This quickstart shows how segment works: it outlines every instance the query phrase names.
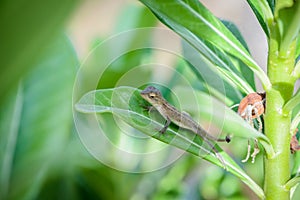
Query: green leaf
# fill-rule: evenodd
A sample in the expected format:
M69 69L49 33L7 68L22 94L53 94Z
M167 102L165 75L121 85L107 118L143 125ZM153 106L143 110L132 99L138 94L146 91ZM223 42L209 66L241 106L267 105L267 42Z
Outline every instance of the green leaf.
M276 0L275 5L276 3L275 8L275 17L278 17L278 12L283 9L286 8L291 7L294 3L294 1L292 0Z
M298 105L300 104L300 89L298 89L298 90L294 96L283 106L282 112L287 115Z
M299 1L295 1L295 2L291 0L292 1L278 1L278 6L276 6L278 14L277 18L276 19L278 23L279 29L281 34L280 51L282 55L285 55L292 42L294 42L297 38L299 34L300 28L300 22L299 24L300 18L300 3ZM280 4L282 3L283 5Z
M291 126L291 134L294 134L295 131L298 126L299 126L300 122L300 111L299 109L298 113L295 114L295 116L292 121ZM300 167L300 164L299 165Z
M6 199L8 195L12 168L13 164L13 160L15 152L16 146L16 141L18 136L20 120L21 120L21 114L23 103L23 88L21 84L18 90L12 90L6 101L3 101L3 105L6 105L0 111L0 117L1 121L0 128L1 133L0 148L0 161L1 159L0 166L0 199Z
M1 82L0 87L0 102L6 94L7 95L12 87L16 87L20 78L34 66L39 58L41 52L45 51L44 47L52 43L54 38L63 27L69 14L77 4L78 0L57 0L45 1L29 0L25 2L18 0L7 0L5 1L0 1L0 22L1 26L0 49L2 67L1 68L0 78Z
M275 0L267 0L269 6L272 12L273 14L275 10Z
M295 52L296 58L296 62L298 63L299 62L300 50L300 38L299 35L297 39L296 50L296 54ZM300 75L300 72L299 73Z
M295 176L297 177L294 177L291 179L284 185L285 189L290 190L294 187L298 186L298 185L300 181L300 176Z
M268 24L272 22L273 20L273 14L271 9L267 1L268 0L247 0L247 1L257 18L262 28L267 36L268 38L269 36L269 29Z
M85 62L83 67L89 68L95 65L98 69L100 65L102 70L104 71L98 83L98 88L103 88L114 87L121 78L131 69L139 65L152 53L150 48L144 48L149 46L150 40L153 33L154 29L140 29L147 27L154 27L158 21L147 8L136 5L130 5L124 9L118 18L116 27L115 28L117 34L108 40L105 40L93 49L93 53L88 60L92 60L93 63ZM94 73L93 70L87 69L85 73ZM88 79L94 75L87 75ZM104 62L109 59L108 63ZM134 79L137 80L138 76Z
M244 47L248 52L250 52L247 44L241 33L238 28L234 23L230 21L222 20L221 22L225 25L227 29L231 31L231 32L238 40Z
M148 6L155 15L164 23L180 35L186 40L190 43L193 43L188 39L193 38L199 38L204 40L214 45L219 49L224 51L238 58L242 61L259 77L263 84L266 90L270 89L271 84L268 78L261 68L257 64L251 57L249 53L230 31L223 25L223 23L210 13L199 1L195 0L188 1L170 0L163 1L155 0L157 1L149 0L141 0L141 2Z
M189 38L190 43L183 42L183 50L184 56L191 65L197 69L198 73L200 72L203 77L207 83L212 85L215 89L222 93L220 85L214 86L217 82L215 81L221 78L216 77L216 73L220 76L234 88L238 88L242 92L246 94L250 93L254 91L252 87L254 84L252 71L248 73L249 77L246 78L246 74L244 74L247 70L242 69L243 66L240 68L237 68L237 64L234 64L231 60L229 55L219 50L215 47L207 42L197 38ZM229 89L230 92L235 89ZM206 69L207 67L212 70ZM251 85L250 87L249 82ZM237 63L237 61L234 62Z
M202 84L207 87L209 93L211 93L219 99L225 102L228 97L230 100L229 105L241 99L243 95L239 91L246 94L251 92L254 90L249 85L243 78L241 74L235 68L231 69L231 61L220 53L212 51L209 46L206 46L206 44L198 40L197 45L199 45L196 49L189 44L185 42L182 43L183 49L183 53L189 64L189 66L194 72L197 76L200 81L204 83ZM217 94L223 95L221 96Z
M183 52L184 56L195 73L200 81L204 83L202 84L207 87L208 91L219 99L227 103L227 105L232 105L232 103L238 102L243 96L240 91L245 94L253 92L255 87L253 72L241 62L239 60L220 50L211 44L198 38L192 37L187 40L191 43L190 44L182 40ZM247 48L246 44L243 39L237 28L232 23L223 21L223 22L237 37L242 44ZM230 99L229 101L226 99Z
M166 143L170 144L187 151L220 166L223 166L212 151L205 146L202 145L201 137L194 137L194 134L189 134L174 131L172 128L168 128L167 132L163 135L158 132L164 125L150 118L141 105L146 105L146 103L139 94L140 90L129 87L119 87L112 89L107 89L92 91L84 95L76 105L76 110L83 113L97 113L99 114L108 112L113 114L121 119L133 127L154 138ZM200 107L200 117L207 119L212 119L214 125L237 136L248 138L255 137L266 143L262 143L269 154L271 148L266 137L254 129L235 113L226 107L221 103L213 99L209 96L199 92L199 98L196 98L202 103L197 105ZM240 168L217 144L216 147L225 161L228 171L229 171L238 177L250 187L258 196L263 197L263 192Z
M11 118L13 126L7 134L10 135L1 134L0 141L6 143L4 146L4 154L14 160L5 166L1 166L2 170L10 172L5 179L7 190L6 195L7 199L36 199L39 192L48 176L64 169L60 164L65 162L63 154L69 139L73 123L72 112L72 89L78 63L75 53L72 46L66 37L62 36L54 41L50 46L46 46L47 51L40 54L44 56L41 56L36 64L36 68L29 73L28 76L24 77L16 99L14 109L16 114ZM2 106L0 111L2 112L6 106ZM1 117L7 117L5 114ZM5 133L8 131L0 131Z
M148 27L154 27L155 25L158 21L157 20L146 7L142 7L138 5L134 4L129 4L128 6L121 10L122 11L118 18L117 22L115 26L116 31L114 32L118 33L132 29ZM143 36L146 37L147 35Z
M242 75L242 76L251 87L255 89L256 87L255 83L254 74L252 70L248 68L245 64L238 59L234 58L233 60L231 57L233 57L227 54L227 59L230 58L232 59L233 65L235 65L238 70ZM240 42L246 49L249 53L250 52L246 42L244 39L237 26L231 22L222 20L223 23L233 34Z
M296 190L299 185L300 166L300 153L298 152L297 151L294 157L293 155L294 165L292 170L292 174L291 172L293 178L288 181L285 185L285 188L290 188L291 190L291 194L293 195L295 190Z
M300 60L298 60L293 71L291 75L292 75L292 77L296 80L300 78Z
M195 92L196 97L197 101L197 106L199 106L199 110L196 111L200 117L200 123L207 121L217 127L225 133L229 133L235 136L243 138L257 138L261 143L265 149L266 153L267 153L267 157L272 158L275 154L272 146L268 138L264 135L256 130L247 123L236 113L219 101L207 94L199 92ZM178 96L190 96L190 91L184 88L183 89L179 88L177 92ZM194 106L193 105L193 110L196 110Z
M290 131L291 136L295 135L296 134L298 135L296 131L297 127L300 128L299 126L300 124L300 105L293 110L292 117L293 115ZM291 172L292 177L299 177L300 173L300 153L299 151L295 151L297 152L292 156L293 158L293 168ZM290 186L292 189L291 195L292 194L293 194L296 188L299 184L299 183L294 184L295 182L291 180L293 182L290 182Z

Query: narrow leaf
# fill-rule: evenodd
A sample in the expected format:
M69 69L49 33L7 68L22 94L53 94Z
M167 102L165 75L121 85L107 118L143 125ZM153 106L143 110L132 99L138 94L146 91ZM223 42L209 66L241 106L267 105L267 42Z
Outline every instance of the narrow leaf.
M294 177L287 182L284 186L286 190L289 190L294 187L298 185L300 181L300 176L295 176L297 177Z
M273 14L275 10L275 0L267 0L269 6L272 12Z
M246 81L252 88L256 88L255 84L255 80L253 71L249 68L242 62L238 59L235 58L232 62L234 63L233 65L237 67L238 71L239 70L243 77ZM247 44L241 33L238 28L234 23L227 21L222 20L223 23L233 34L240 42L246 49L249 53L250 52ZM228 54L227 55L227 59L233 57Z
M300 123L300 111L298 111L298 112L293 119L291 125L291 131L290 129L291 134L295 134L294 133L296 129Z
M298 35L296 47L296 54L295 52L296 56L296 63L300 62L299 61L300 51L300 39L299 35ZM298 73L300 74L299 70Z
M76 69L78 65L76 56L70 43L65 36L58 37L51 45L47 46L47 51L42 53L36 68L23 78L22 103L22 110L19 122L15 121L19 127L15 146L13 158L14 161L11 167L11 175L8 187L8 199L39 199L37 196L42 187L49 175L53 175L57 171L56 165L61 164L59 159L63 159L62 153L66 147L70 135L72 124L72 105L71 107L72 91ZM14 138L14 135L9 136ZM6 149L9 154L9 149Z
M2 134L1 137L0 148L1 146L0 160L2 161L0 167L0 199L7 199L8 195L9 187L11 179L12 174L11 173L13 166L13 161L16 147L16 143L18 136L20 125L21 115L23 103L23 88L21 83L15 93L16 94L9 95L8 101L4 101L5 109L3 106L0 113L1 125L0 129Z
M265 0L247 0L247 1L257 18L267 37L269 37L269 29L268 24L273 20L273 16L272 11L267 1Z
M291 75L292 75L292 78L293 76L295 80L296 80L300 78L300 60L298 59L296 59L296 64L294 69ZM299 47L298 47L300 50L300 44L299 42ZM299 58L299 55L298 56Z
M232 87L237 88L242 92L247 94L253 92L253 88L248 84L239 71L235 68L230 60L223 54L215 49L210 49L213 48L202 41L194 37L195 41L193 47L189 43L183 42L183 49L184 55L192 66L197 69L197 72L201 74L205 82L213 87L217 90L222 93L222 87L216 83L223 82L220 84L224 85L224 80L232 86ZM216 77L216 73L221 77ZM204 69L206 68L210 68L212 70ZM222 76L223 80L220 79Z
M283 107L282 112L285 114L287 114L293 110L296 106L300 104L300 90L299 88L297 92Z
M294 42L297 38L299 34L300 28L300 22L299 24L300 16L300 2L298 1L291 1L286 6L285 2L286 3L290 1L277 1L279 2L277 7L279 7L280 2L285 3L281 6L284 6L278 10L278 16L277 20L281 35L280 52L283 56L284 55L288 52L286 52L290 47L292 42Z

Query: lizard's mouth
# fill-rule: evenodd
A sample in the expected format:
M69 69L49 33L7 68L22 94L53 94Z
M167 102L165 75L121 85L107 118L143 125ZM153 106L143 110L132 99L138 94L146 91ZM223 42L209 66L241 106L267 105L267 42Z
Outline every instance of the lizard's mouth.
M140 92L140 95L144 98L148 97L147 96L147 93L145 91L141 91L143 92Z

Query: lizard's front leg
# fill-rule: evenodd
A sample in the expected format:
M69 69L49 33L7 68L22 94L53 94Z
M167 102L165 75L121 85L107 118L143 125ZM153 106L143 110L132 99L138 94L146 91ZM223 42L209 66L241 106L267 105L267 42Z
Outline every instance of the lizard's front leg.
M159 132L163 134L164 134L169 126L171 122L171 121L167 116L166 121L164 126Z
M140 104L140 108L141 107L146 111L150 112L155 109L152 105L150 105Z

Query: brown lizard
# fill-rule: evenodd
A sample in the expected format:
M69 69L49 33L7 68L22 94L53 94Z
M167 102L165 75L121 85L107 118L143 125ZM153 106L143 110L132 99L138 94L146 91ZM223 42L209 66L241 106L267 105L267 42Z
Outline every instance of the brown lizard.
M223 159L219 154L217 150L214 146L209 140L211 140L219 142L230 142L230 138L228 136L224 139L219 139L211 135L205 130L186 113L180 111L166 101L158 89L152 86L149 86L141 92L141 96L153 106L166 120L164 127L160 130L161 134L165 132L169 126L171 122L182 128L189 130L198 135L206 141L213 150L218 158L222 163L225 167L226 166L224 161Z

